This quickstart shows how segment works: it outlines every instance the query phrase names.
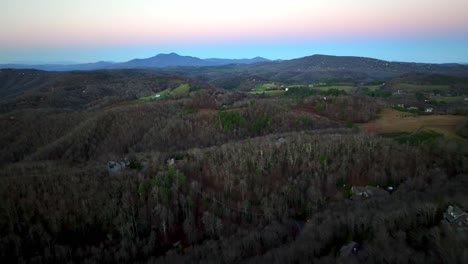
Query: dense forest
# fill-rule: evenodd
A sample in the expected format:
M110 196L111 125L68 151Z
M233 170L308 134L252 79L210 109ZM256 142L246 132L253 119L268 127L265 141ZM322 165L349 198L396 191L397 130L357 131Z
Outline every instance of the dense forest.
M242 92L242 86L232 90L214 88L217 82L145 70L50 73L31 70L28 82L18 78L16 70L3 72L4 87L0 118L0 263L122 263L137 262L160 263L468 263L468 233L444 222L443 214L451 204L468 209L468 145L443 136L430 138L430 133L412 133L398 140L391 136L365 132L359 126L377 118L388 102L383 98L343 92L335 94L302 94L289 97L273 97ZM379 191L369 197L356 196L355 186L371 186ZM109 161L125 160L130 164L116 173L109 173ZM156 100L153 94L174 91L186 83L191 88L185 93L173 93ZM457 125L457 133L465 138L468 122Z

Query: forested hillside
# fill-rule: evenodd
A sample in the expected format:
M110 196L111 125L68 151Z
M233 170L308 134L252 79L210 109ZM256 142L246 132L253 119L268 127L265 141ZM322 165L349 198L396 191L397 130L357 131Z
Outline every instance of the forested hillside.
M153 263L467 263L467 235L445 221L443 215L449 205L468 208L468 147L463 142L432 130L419 133L377 133L363 129L364 125L381 118L382 110L391 107L388 99L360 92L341 92L336 88L314 90L310 87L290 88L277 96L219 89L201 79L146 70L53 73L35 72L25 82L16 75L2 86L5 101L1 104L0 127L0 257L1 263L62 263L67 262L112 263L146 262ZM366 195L355 192L360 188L370 188L374 192ZM456 127L462 135L467 122ZM375 93L392 87L375 87ZM401 118L414 118L402 111ZM128 165L115 168L119 161Z

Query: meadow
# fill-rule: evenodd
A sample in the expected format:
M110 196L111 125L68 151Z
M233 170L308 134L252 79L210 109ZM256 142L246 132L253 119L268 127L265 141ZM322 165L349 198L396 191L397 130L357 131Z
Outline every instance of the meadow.
M175 88L168 88L154 94L147 96L143 97L130 101L131 104L136 104L149 102L153 100L156 100L164 98L169 96L173 96L185 94L189 92L190 90L190 85L188 84L182 84Z
M439 90L444 91L450 89L450 85L426 85L412 84L402 83L398 83L391 86L395 89L404 90L411 90L428 91Z
M413 113L403 112L390 108L384 108L377 119L362 125L362 129L368 132L381 133L406 132L414 132L418 130L425 130L429 129L443 134L448 138L468 143L468 140L458 136L455 132L456 126L458 125L467 119L466 117L457 115L418 115Z

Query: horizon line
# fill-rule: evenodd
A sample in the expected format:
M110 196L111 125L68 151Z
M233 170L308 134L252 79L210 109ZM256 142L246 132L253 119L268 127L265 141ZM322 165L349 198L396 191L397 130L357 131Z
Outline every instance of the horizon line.
M169 55L174 54L183 57L191 57L200 59L205 60L215 59L236 60L245 60L258 58L262 58L272 62L277 61L282 61L298 59L315 56L345 57L365 58L385 61L397 63L410 63L433 64L454 64L467 65L468 62L455 62L451 61L435 63L435 62L412 61L396 60L386 60L381 58L368 56L350 55L342 55L330 54L316 53L308 55L297 57L291 58L271 59L264 56L244 57L231 58L221 57L204 57L204 58L191 55L183 55L177 52L169 52L167 53L158 53L155 55L148 57L140 58L136 57L129 60L119 61L102 60L90 61L76 62L78 61L54 61L44 62L38 61L34 62L30 61L31 62L26 61L8 62L0 63L2 65L27 65L25 66L54 65L67 66L84 64L107 63L111 63L115 64L124 63L134 60L143 59L147 59L155 57L159 55Z

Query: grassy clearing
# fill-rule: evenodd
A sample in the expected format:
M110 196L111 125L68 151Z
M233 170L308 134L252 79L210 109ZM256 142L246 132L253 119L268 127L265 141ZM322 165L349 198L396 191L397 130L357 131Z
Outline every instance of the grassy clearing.
M369 132L382 133L407 132L413 132L423 127L423 130L431 130L443 134L449 138L468 143L468 140L458 136L455 132L456 126L466 120L466 117L454 115L433 115L421 116L411 113L401 112L391 108L385 108L381 113L378 119L362 125L362 129Z
M279 96L286 95L290 96L292 94L297 95L301 98L312 95L316 94L333 95L339 95L341 92L350 93L354 91L359 88L352 86L338 86L340 85L332 86L321 86L309 87L305 85L295 84L297 85L289 85L284 88L278 88L278 86L274 86L277 88L273 88L272 84L267 84L266 86L264 85L260 88L257 86L256 90L248 92L254 94L263 94L269 96ZM305 92L301 95L298 94L299 90ZM288 88L289 92L286 92L285 88ZM328 91L331 94L327 94Z
M372 86L365 86L357 88L359 89L367 89L372 92L377 91L379 88L380 90L381 85L376 85Z
M422 143L434 143L443 138L444 136L443 134L436 132L432 130L428 130L426 131L422 131L418 133L402 132L401 132L384 133L380 135L387 138L391 138L402 144L407 144L416 145Z
M348 92L353 92L357 90L358 88L354 86L317 86L319 87L314 87L312 88L321 91L328 91L332 89L340 90Z
M304 88L308 88L310 86L306 85L297 84L295 85L288 85L287 87L290 89Z
M261 84L256 86L255 89L256 91L260 91L273 90L277 89L280 87L276 84L272 83L267 83L265 84Z
M394 84L393 87L394 89L405 90L413 90L428 91L439 90L444 91L442 90L447 90L451 87L448 85L420 85L412 84L400 83L396 83L398 84Z
M453 103L460 102L465 102L465 97L457 96L459 97L455 97L437 96L432 96L431 99L432 100L439 102ZM468 104L468 101L466 101L467 102Z
M150 96L143 97L133 100L128 103L132 104L137 104L149 102L155 99L154 95L150 95Z
M177 95L187 93L190 91L190 85L188 84L183 84L175 88L171 91L168 93L171 95ZM169 89L167 89L163 91L167 91ZM163 96L162 94L161 96Z
M280 96L285 94L285 90L257 90L255 91L251 91L248 93L255 94L263 94L269 96Z
M190 90L190 85L188 84L181 84L181 85L175 88L169 88L157 93L147 96L136 99L129 102L131 104L136 104L149 102L153 100L156 100L164 98L170 96L178 95L188 93Z

